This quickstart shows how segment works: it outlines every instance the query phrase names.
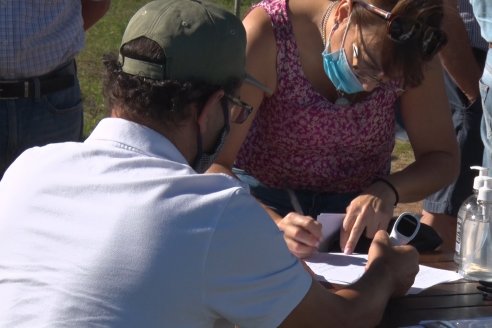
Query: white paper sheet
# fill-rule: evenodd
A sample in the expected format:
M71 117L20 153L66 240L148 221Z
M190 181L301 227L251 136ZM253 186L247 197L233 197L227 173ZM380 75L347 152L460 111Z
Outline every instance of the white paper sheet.
M358 254L346 255L342 253L317 253L305 261L306 263L317 276L318 280L331 282L331 283L343 285L352 283L361 277L364 272L364 268L367 261L367 255L363 254ZM420 265L420 270L416 277L413 285L410 289L407 294L416 294L425 289L440 283L458 280L462 278L459 274L453 271L438 269Z

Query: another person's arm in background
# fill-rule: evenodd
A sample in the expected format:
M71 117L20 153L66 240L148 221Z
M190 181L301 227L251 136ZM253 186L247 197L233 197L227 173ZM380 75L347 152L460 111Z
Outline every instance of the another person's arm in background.
M457 0L445 0L444 10L443 29L446 33L448 37L448 44L440 51L439 56L442 64L444 68L449 74L456 84L468 98L471 103L478 98L479 94L478 82L481 76L481 71L475 59L464 23L458 11Z
M84 30L88 30L91 27L105 15L110 8L111 0L81 0L82 8L82 13L84 24Z

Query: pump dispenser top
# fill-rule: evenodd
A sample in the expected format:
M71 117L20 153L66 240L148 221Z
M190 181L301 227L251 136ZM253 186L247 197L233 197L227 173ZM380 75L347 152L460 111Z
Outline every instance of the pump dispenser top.
M488 172L488 168L483 167L479 166L471 166L470 169L474 170L478 170L478 175L474 178L473 187L474 190L478 190L483 184L483 181L487 178Z
M478 190L477 202L488 203L492 203L492 178L490 177L485 177L483 180L483 186L481 186Z

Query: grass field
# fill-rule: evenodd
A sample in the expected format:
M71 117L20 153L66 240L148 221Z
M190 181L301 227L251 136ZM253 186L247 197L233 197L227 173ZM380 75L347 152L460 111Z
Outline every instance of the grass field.
M106 16L87 32L86 37L86 47L78 57L78 68L83 97L85 113L85 122L84 135L88 135L94 127L103 117L107 116L107 110L102 97L101 89L102 71L103 73L102 58L103 54L112 52L116 53L120 45L121 37L130 18L136 11L139 8L149 1L145 0L113 0L111 7ZM394 170L398 170L413 160L413 156L409 144L405 142L398 141L394 151L392 165ZM214 2L223 6L231 11L234 11L234 0L216 0ZM418 203L401 205L396 211L406 209L417 211L420 205ZM240 14L244 13L254 0L242 0Z

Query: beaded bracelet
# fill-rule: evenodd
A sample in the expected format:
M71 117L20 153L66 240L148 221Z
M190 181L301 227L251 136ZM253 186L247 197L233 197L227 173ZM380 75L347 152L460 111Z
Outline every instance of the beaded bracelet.
M394 206L396 206L399 202L399 195L397 190L392 183L387 180L383 178L376 178L372 183L381 182L387 185L394 193L395 197L395 201Z

